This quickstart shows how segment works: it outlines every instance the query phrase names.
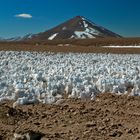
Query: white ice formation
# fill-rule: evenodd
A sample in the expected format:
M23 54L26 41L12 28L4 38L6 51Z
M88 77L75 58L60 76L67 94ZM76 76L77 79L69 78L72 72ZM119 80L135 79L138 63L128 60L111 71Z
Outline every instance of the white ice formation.
M60 53L55 54L53 53L24 52L23 52L1 51L0 54L0 101L7 100L14 100L15 102L13 105L14 107L20 104L45 103L49 104L57 102L62 99L63 95L66 94L70 98L93 99L97 94L107 92L119 94L126 94L129 87L132 87L131 95L140 95L140 55L128 55L106 54L95 54L91 53L87 54L73 53L66 54Z

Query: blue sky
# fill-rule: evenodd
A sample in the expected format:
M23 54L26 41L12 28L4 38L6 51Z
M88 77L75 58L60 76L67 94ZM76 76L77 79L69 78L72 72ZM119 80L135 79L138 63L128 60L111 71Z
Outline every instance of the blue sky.
M57 25L75 16L79 15L84 16L89 19L96 23L109 29L121 35L130 37L133 36L140 36L140 0L0 0L0 37L9 38L7 37L21 36L25 35L28 33L36 33L44 31ZM25 18L21 18L25 16L32 16L32 19L31 17ZM28 15L19 15L21 14L30 14Z

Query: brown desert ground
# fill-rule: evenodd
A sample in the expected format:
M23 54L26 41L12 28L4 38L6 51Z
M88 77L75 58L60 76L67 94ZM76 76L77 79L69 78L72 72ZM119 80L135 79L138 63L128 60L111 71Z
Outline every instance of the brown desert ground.
M48 52L62 52L67 53L71 52L76 53L109 53L134 54L140 54L140 48L103 48L102 46L118 45L125 46L131 46L140 45L140 38L110 38L102 39L104 38L100 38L98 39L91 39L73 40L63 40L45 41L33 41L15 42L0 42L0 51L4 50L7 51L29 51Z
M140 97L125 96L123 95L120 96L111 94L100 94L92 101L88 101L76 99L63 99L60 105L48 105L40 104L24 106L20 106L15 109L12 108L11 103L5 102L0 105L0 138L3 140L12 140L12 138L18 134L23 135L29 135L33 137L32 140L88 140L136 140L140 139ZM27 140L24 137L23 140Z

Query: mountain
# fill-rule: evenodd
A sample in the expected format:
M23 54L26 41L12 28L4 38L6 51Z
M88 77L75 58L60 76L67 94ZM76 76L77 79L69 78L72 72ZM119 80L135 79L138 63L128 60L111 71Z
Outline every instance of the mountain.
M46 40L63 39L78 39L95 38L101 38L110 37L121 38L121 36L109 30L104 28L105 27L100 26L85 18L81 16L77 16L73 18L53 28L49 30L38 34L32 35L31 34L30 38L26 37L26 39L24 36L24 40L31 40L29 39L36 40Z
M11 41L20 41L24 38L20 37L11 37L13 38L3 39L3 41L13 42Z
M15 37L7 39L4 39L0 38L0 41L19 41L36 40L43 40L43 41L47 40L72 39L80 39L97 38L104 38L108 37L121 38L121 36L103 27L96 24L82 16L77 16L73 18L51 29L47 31L36 34L27 34L26 36L22 37Z

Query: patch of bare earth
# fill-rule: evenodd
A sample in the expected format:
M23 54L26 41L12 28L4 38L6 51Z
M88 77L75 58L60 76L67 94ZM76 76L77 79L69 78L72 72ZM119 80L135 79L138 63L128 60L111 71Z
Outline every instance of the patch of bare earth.
M14 136L14 134L27 135L31 135L36 134L36 137L32 138L35 140L95 140L136 140L140 139L140 97L122 96L118 96L110 94L100 94L96 99L92 101L88 101L76 99L65 99L61 104L57 105L50 105L40 104L24 106L20 106L14 110L12 107L12 103L5 102L0 105L0 139L5 140L11 140Z
M32 41L14 42L0 42L0 51L26 51L49 52L53 52L55 53L60 52L67 53L71 52L76 53L105 53L124 54L140 54L140 48L108 48L101 47L104 46L127 46L133 46L140 45L140 38L100 38L98 39L85 39L79 40L81 39L67 40L55 40L51 41L45 40L47 41L40 40Z

